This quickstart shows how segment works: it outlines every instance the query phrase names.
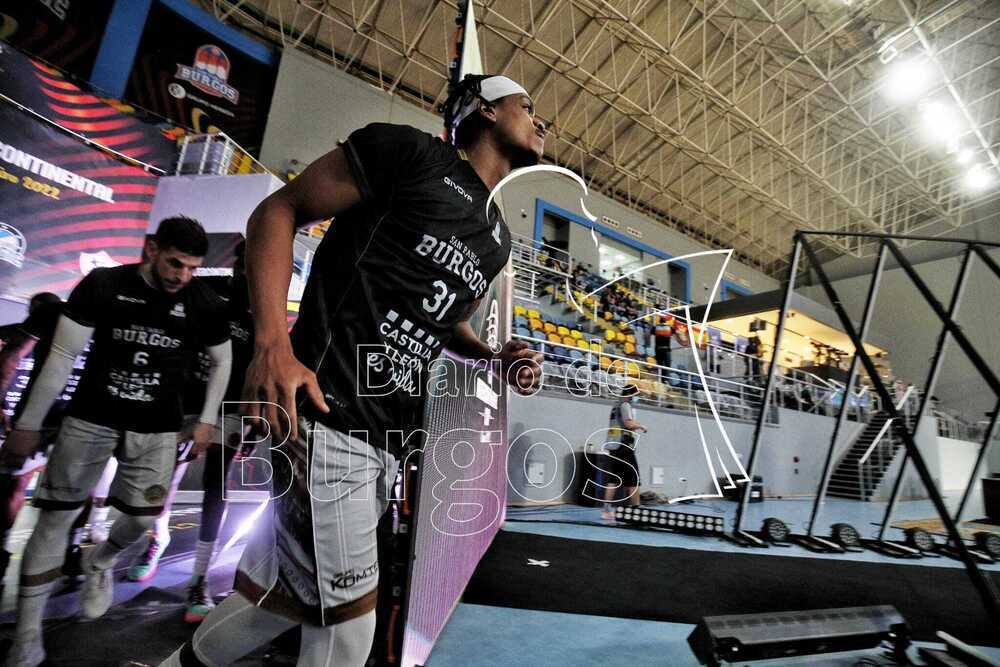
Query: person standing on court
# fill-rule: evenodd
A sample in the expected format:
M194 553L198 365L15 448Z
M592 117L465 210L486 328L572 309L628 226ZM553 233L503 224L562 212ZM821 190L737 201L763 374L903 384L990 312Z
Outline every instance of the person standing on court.
M221 417L221 428L215 431L210 448L206 451L202 479L203 492L198 541L196 545L192 576L188 584L187 599L184 622L199 624L215 605L206 585L208 572L212 562L220 529L225 519L227 506L224 487L232 464L238 453L242 459L249 457L255 448L257 440L244 438L242 420L235 405L229 405ZM138 562L129 569L127 576L131 581L146 581L154 576L158 563L170 540L169 520L172 501L190 459L190 427L198 422L198 412L203 404L211 369L211 360L205 352L200 352L185 393L185 428L180 435L179 458L166 504L152 531L147 548ZM232 277L207 277L202 279L226 302L232 344L232 367L223 401L235 404L240 401L246 370L253 355L253 329L247 281L244 269L245 243L241 241L234 250L235 258Z
M614 519L614 512L612 502L618 490L623 488L623 498L630 505L635 506L639 504L640 478L635 452L637 444L636 432L647 433L647 428L637 421L634 406L639 394L638 387L631 383L623 387L617 401L611 409L608 432L608 441L604 447L611 460L606 466L604 504L603 519ZM617 480L617 484L608 484Z
M521 341L510 341L496 352L477 337L468 320L509 257L511 237L497 206L486 207L491 190L515 168L537 164L543 152L545 131L524 88L505 76L467 76L446 102L446 126L453 144L408 126L374 123L356 131L256 209L247 229L247 266L255 329L255 350L243 393L253 416L265 418L275 443L271 461L285 456L291 465L274 465L273 525L253 532L236 574L236 593L221 603L203 622L193 637L163 665L227 665L274 637L301 624L300 666L364 666L373 640L378 577L376 523L387 505L386 488L395 477L408 435L421 429L426 366L446 347L468 358L498 360L505 379L523 393L534 393L539 383L541 356ZM317 251L291 337L286 322L286 299L292 268L292 243L297 227L336 216Z
M146 247L150 262L92 270L73 290L60 317L48 356L7 444L29 452L39 440L44 417L66 381L75 359L92 336L93 343L78 386L61 426L34 501L40 515L23 554L15 639L5 663L13 667L36 667L46 659L40 634L45 603L60 573L68 528L94 488L112 453L120 462L107 502L121 511L106 541L88 551L81 562L86 578L81 595L83 616L97 619L111 606L113 591L112 567L118 554L144 534L161 510L176 458L176 434L182 423L181 396L186 371L196 351L206 346L214 363L199 423L192 431L196 449L208 446L229 376L230 356L229 326L222 301L193 275L207 251L208 239L200 223L185 217L165 218Z

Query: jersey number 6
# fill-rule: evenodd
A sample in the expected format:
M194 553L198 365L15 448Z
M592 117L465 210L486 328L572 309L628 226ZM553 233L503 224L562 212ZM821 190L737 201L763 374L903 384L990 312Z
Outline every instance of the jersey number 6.
M148 364L148 359L149 353L145 351L139 351L134 354L133 360L133 364L137 366L144 366Z

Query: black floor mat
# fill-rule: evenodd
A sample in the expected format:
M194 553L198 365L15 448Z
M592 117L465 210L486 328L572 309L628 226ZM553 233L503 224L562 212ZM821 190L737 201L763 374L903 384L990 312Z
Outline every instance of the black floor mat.
M1000 633L990 622L965 570L908 564L884 564L747 553L729 553L631 545L550 537L501 530L475 572L463 599L466 603L695 624L704 616L817 609L882 604L894 605L909 623L917 639L934 640L934 632L941 629L972 644L1000 646ZM999 585L998 573L987 573Z

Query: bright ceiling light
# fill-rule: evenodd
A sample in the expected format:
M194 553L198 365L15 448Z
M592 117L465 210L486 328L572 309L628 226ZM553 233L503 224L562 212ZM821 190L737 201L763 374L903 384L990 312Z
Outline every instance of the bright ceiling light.
M888 70L883 85L884 92L890 98L896 101L902 102L914 99L928 88L932 77L930 68L926 62L911 59L899 62L891 66Z
M994 179L991 173L981 164L975 164L968 171L965 178L965 184L971 190L983 190L993 185Z
M952 107L941 102L934 101L922 105L921 114L925 132L932 140L946 144L955 139L960 133L960 125L958 115Z
M960 164L966 164L972 161L976 153L970 148L965 148L960 150L956 158L957 162Z

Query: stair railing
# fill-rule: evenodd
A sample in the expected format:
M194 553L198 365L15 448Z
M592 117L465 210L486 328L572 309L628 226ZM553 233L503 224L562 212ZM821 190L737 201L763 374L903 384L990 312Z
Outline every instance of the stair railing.
M868 500L869 485L873 486L870 491L874 491L874 477L873 468L882 471L887 462L891 463L894 453L893 440L891 436L886 440L888 447L881 445L884 436L891 426L893 419L886 420L858 463L859 498L863 500ZM914 389L911 384L896 405L897 410L904 410ZM875 454L872 465L867 465L871 457ZM907 419L909 418L909 413L905 412Z

